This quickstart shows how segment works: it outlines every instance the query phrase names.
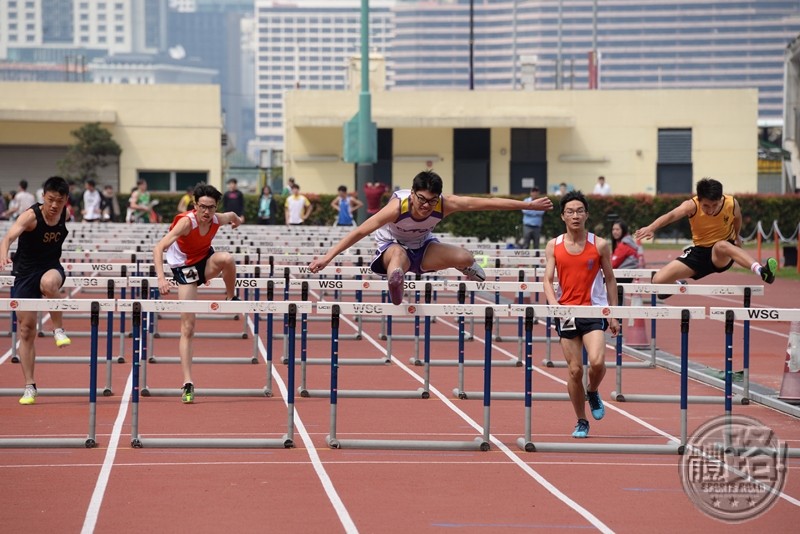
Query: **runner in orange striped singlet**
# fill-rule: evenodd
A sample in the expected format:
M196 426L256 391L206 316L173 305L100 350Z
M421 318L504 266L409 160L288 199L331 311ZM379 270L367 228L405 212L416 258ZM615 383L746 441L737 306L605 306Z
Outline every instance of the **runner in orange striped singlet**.
M227 252L215 252L211 243L220 226L230 223L236 229L244 220L234 212L216 213L217 206L222 196L221 192L211 185L202 184L194 189L194 209L177 215L174 219L169 231L154 248L153 255L160 294L165 295L170 292L170 284L165 277L163 265L164 255L172 271L174 281L178 286L178 300L196 300L198 295L198 286L220 275L226 284L226 300L239 300L235 295L236 268L233 256ZM192 342L195 326L195 313L181 313L181 335L179 343L180 358L184 381L182 388L182 400L186 405L194 401L194 386L191 374L192 354Z
M586 231L585 226L588 216L588 204L581 191L574 191L562 196L560 203L561 217L566 226L566 232L548 242L546 249L546 266L544 280L544 291L548 305L581 306L615 306L617 302L617 286L611 265L611 248L609 242ZM604 415L604 408L598 389L606 371L604 356L605 350L605 339L604 332L609 326L613 335L617 334L618 324L616 319L569 318L554 319L563 354L569 368L568 391L578 421L572 434L573 438L587 438L589 431L589 423L586 417L585 403L588 399L593 418L599 421ZM588 388L584 393L582 381L583 377L582 353L585 348L589 363ZM554 277L558 274L558 291L554 287Z

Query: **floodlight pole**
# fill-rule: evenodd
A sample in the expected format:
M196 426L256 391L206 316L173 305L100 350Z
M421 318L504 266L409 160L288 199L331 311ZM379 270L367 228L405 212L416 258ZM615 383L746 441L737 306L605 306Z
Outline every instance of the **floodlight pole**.
M474 0L470 0L469 19L469 89L474 91Z
M372 121L371 114L371 98L369 84L369 0L361 0L361 85L359 97L358 141L359 153L356 170L356 191L363 204L357 213L359 224L367 218L366 206L365 185L373 181L374 173L374 167L371 155L370 125Z

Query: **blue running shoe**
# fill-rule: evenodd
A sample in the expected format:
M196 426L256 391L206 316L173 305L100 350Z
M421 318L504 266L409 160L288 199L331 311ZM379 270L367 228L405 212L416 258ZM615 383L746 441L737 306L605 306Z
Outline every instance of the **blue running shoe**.
M573 438L583 439L588 437L589 429L589 422L585 419L579 419L572 434Z
M599 420L603 418L605 413L604 406L602 400L599 395L597 391L593 392L587 390L586 394L591 410L592 415L595 420Z
M391 302L395 305L399 305L403 302L404 286L404 273L402 269L398 268L393 271L389 277L388 283Z

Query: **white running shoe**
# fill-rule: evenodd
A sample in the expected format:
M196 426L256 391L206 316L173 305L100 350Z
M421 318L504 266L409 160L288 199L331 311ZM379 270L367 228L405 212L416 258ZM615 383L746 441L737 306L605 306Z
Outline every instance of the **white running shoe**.
M53 333L54 339L57 347L62 347L67 346L71 344L71 341L62 327L54 330Z
M34 404L37 394L37 390L34 385L28 384L25 388L23 396L19 400L19 404L24 405L30 405Z
M486 276L484 271L482 267L475 261L472 266L465 269L458 269L468 280L473 281L479 281L481 282L485 281Z

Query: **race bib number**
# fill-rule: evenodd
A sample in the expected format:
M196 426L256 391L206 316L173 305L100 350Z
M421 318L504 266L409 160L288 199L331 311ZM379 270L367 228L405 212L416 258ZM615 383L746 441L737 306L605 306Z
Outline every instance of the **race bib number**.
M573 331L578 329L575 323L576 319L571 317L566 318L561 319L560 327L561 331Z
M183 279L188 282L197 282L199 279L197 268L194 266L185 266L187 267L182 267L178 269Z

